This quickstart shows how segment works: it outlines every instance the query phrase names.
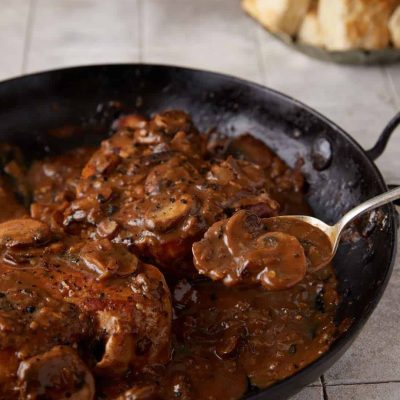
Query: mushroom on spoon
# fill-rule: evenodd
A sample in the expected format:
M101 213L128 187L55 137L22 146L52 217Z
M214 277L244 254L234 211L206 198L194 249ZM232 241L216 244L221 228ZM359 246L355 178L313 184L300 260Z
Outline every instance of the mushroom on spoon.
M268 290L280 290L289 288L300 282L308 271L314 272L328 264L335 255L342 232L349 223L362 214L392 201L400 198L400 188L396 188L367 201L356 207L343 216L334 226L328 225L316 218L308 216L283 216L261 219L247 211L243 210L237 212L231 218L220 221L211 226L202 240L193 244L193 249L194 264L198 271L214 280L222 280L225 285L230 286L241 284L260 284Z

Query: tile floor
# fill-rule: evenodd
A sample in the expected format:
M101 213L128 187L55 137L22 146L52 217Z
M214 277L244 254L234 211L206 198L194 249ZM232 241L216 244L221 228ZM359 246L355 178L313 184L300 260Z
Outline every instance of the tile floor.
M261 83L284 92L305 102L329 117L347 130L366 148L371 147L387 121L400 107L400 65L381 67L357 67L333 65L310 59L287 48L276 42L241 12L238 0L0 0L0 52L3 56L0 62L0 80L26 73L80 64L124 62L138 62L174 64L223 72ZM400 400L400 262L397 263L393 277L381 302L354 345L345 355L324 377L325 391L318 382L299 393L294 399L299 400L376 400ZM386 153L377 163L388 183L400 183L400 132L396 132Z

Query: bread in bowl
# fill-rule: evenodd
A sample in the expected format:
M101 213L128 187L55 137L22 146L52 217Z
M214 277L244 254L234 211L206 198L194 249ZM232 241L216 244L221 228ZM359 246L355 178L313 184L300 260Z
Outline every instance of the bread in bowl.
M320 0L318 8L318 16L324 38L324 45L329 50L348 50L357 48L369 50L385 48L389 46L390 40L390 35L388 26L390 15L398 4L399 0Z
M389 21L389 29L391 37L392 44L397 48L400 48L400 5L399 5L394 12L391 17Z
M324 42L316 7L312 7L307 13L302 22L297 35L299 41L306 44L313 46L320 47L324 47Z
M297 32L303 19L306 14L311 2L310 0L242 0L242 8L251 16L257 20L269 30L275 33L285 33L289 35L295 35Z

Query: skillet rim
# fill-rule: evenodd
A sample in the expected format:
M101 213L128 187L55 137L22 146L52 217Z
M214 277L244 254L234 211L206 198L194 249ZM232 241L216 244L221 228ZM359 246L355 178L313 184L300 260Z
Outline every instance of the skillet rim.
M379 169L358 142L340 126L311 107L292 97L269 87L241 78L228 74L207 70L164 64L140 63L105 63L101 64L90 64L61 68L50 69L32 73L24 74L0 81L0 87L9 84L22 83L33 78L39 78L70 71L97 70L105 73L109 70L121 68L173 70L177 72L185 72L200 76L209 76L232 83L236 86L246 86L261 93L270 95L282 102L288 103L309 114L343 137L368 165L375 176L377 187L381 193L388 190L386 183ZM349 328L336 339L326 352L317 359L297 372L269 387L245 394L245 399L256 400L267 399L270 395L277 396L273 399L282 398L282 393L285 389L293 395L308 383L307 375L325 365L323 373L340 358L356 338L363 327L372 314L381 299L391 277L396 259L398 234L397 230L399 225L397 213L392 203L386 206L391 238L390 249L391 247L390 261L386 268L385 278L377 285L373 297L367 304L361 315L353 322Z

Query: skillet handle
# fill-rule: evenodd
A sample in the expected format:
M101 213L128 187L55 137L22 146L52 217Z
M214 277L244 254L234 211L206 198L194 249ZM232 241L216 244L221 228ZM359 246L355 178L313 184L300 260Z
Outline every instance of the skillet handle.
M375 145L371 149L366 152L370 159L375 160L383 153L392 134L400 124L400 110L389 122L386 126L382 132Z
M400 124L400 110L389 122L386 126L382 132L375 145L371 149L366 152L370 159L375 160L380 157L384 151L392 134ZM397 200L393 202L396 206L400 206L400 200ZM396 187L399 185L389 185L387 186L391 189Z

